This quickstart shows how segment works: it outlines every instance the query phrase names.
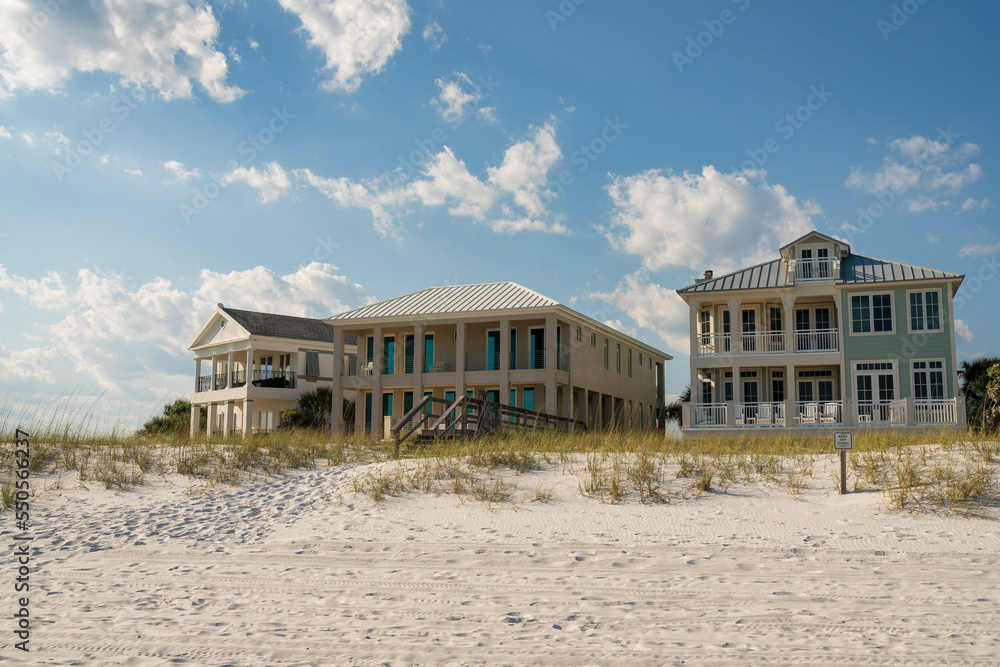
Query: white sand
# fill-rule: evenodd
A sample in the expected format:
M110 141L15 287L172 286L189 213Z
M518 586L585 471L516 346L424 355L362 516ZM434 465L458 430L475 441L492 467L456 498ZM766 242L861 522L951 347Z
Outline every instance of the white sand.
M33 502L33 652L27 656L11 647L12 584L0 583L4 622L0 657L32 663L70 665L583 664L760 664L764 663L995 664L1000 660L1000 538L997 521L947 514L885 511L881 493L835 494L830 476L835 458L819 457L814 473L797 499L781 488L754 483L681 499L676 481L670 503L642 506L634 497L616 506L580 496L575 475L557 463L520 476L504 473L519 489L514 502L487 505L450 494L409 493L376 503L352 492L349 479L363 468L323 468L190 493L193 478L148 476L145 485L123 492L75 489L73 477ZM4 512L1 577L13 579L11 514ZM556 484L556 498L545 503L529 500L538 485Z

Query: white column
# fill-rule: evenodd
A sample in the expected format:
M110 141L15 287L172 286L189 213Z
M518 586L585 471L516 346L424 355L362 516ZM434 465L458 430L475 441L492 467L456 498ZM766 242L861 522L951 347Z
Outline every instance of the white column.
M226 388L232 388L233 353L230 351L227 357L227 367Z
M234 412L234 402L230 400L225 402L224 412L223 435L228 436L230 435Z
M545 384L545 413L555 416L558 414L556 374L557 356L557 328L558 324L555 315L548 315L545 320L544 337L545 342L544 359L545 366L544 370Z
M253 433L253 401L249 399L244 401L243 428L243 436L247 437Z
M208 404L207 423L207 427L206 431L208 436L213 436L215 432L215 426L217 418L217 405L213 403Z
M190 409L190 436L192 439L196 437L200 430L200 406L192 403Z
M199 390L200 376L201 359L197 357L195 359L195 368L194 391L196 392Z
M781 296L783 311L783 316L785 335L785 353L793 353L795 349L794 316L794 307L795 299L794 295Z
M700 324L699 320L701 307L701 301L697 299L692 299L689 306L690 318L690 332L689 337L690 357L693 358L699 355L700 349L699 328Z
M247 360L245 368L245 381L248 393L252 384L253 362L253 350L252 345L248 347L246 352L247 356Z
M740 310L741 298L727 299L727 307L730 313L730 318L731 338L736 338L731 343L731 347L732 353L736 355L741 354L743 350L742 343L742 322Z

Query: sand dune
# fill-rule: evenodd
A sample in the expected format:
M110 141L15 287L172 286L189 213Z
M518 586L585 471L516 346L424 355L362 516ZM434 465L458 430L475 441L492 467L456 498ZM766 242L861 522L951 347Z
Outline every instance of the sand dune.
M490 505L445 493L409 493L375 502L351 491L350 477L388 464L310 470L192 491L199 481L177 476L153 479L129 491L80 490L68 479L33 502L34 567L32 654L15 651L4 632L3 658L54 665L601 664L762 664L766 663L995 664L1000 657L1000 535L995 521L952 514L887 512L880 493L835 494L830 478L835 458L821 457L799 496L758 482L698 495L678 481L667 504L644 505L631 498L616 505L581 496L577 487L580 459L572 470L559 462L509 479L518 488L512 500ZM532 490L551 484L555 498L536 503ZM11 527L4 519L4 563L11 562ZM1 593L5 610L13 607L10 585Z

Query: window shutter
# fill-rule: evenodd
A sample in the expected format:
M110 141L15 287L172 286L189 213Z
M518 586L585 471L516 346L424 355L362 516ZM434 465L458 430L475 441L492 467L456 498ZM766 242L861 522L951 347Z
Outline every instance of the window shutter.
M306 376L319 376L319 356L317 351L306 351Z

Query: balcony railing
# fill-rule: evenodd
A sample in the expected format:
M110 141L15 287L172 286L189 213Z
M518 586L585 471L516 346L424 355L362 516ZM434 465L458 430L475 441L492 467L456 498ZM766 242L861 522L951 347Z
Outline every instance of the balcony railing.
M476 352L465 354L465 367L467 371L494 371L500 369L500 356L498 352L492 355L487 353Z
M718 333L714 334L699 334L698 338L699 352L699 356L708 356L724 354L728 354L732 352L732 344L731 335L727 333Z
M202 376L198 377L197 390L198 392L202 392L211 391L213 387L212 382L212 375Z
M842 424L843 408L841 401L799 401L794 403L795 426L836 426Z
M740 334L743 353L766 354L782 353L785 351L784 340L784 332L762 332L758 333L746 333Z
M795 282L813 282L832 281L838 279L840 266L838 258L822 258L821 259L795 260L791 260L793 268Z
M267 369L256 369L251 373L252 384L256 387L281 388L296 388L296 373L293 371L278 371Z
M817 329L813 330L806 330L796 331L795 336L795 352L834 352L839 351L839 338L837 329Z
M440 355L436 354L426 368L426 372L431 373L438 373L455 372L456 370L455 355Z
M233 371L232 376L232 388L242 387L246 385L246 371L243 369L239 370Z
M902 399L883 401L858 401L855 405L856 423L860 425L903 425L907 424L906 407L906 401Z
M914 420L917 425L957 424L957 399L919 399L914 401Z
M725 428L727 424L727 405L724 403L716 403L714 404L692 404L691 411L692 427L697 428Z
M773 427L785 425L785 407L783 402L765 402L763 403L742 403L736 404L736 425L750 427Z

